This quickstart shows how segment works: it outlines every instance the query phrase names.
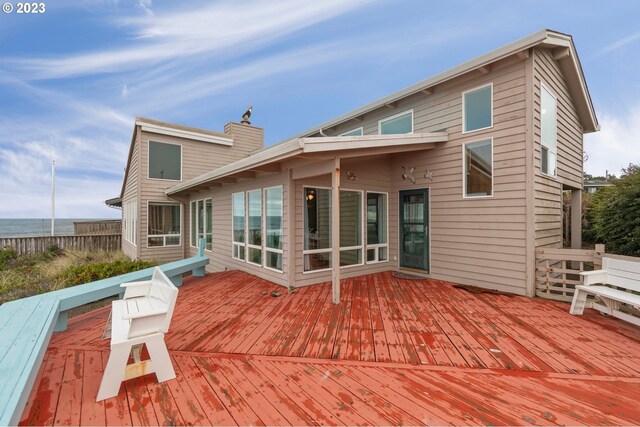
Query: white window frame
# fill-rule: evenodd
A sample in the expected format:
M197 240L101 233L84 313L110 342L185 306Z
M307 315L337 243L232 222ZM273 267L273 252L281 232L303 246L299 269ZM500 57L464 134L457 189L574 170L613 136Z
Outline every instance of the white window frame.
M245 257L248 264L254 265L262 268L264 264L264 224L264 195L261 189L255 189L246 191L245 210L245 243L246 241ZM260 223L261 243L260 245L250 244L248 237L249 230L248 226L249 222L249 193L258 193L260 196ZM249 249L260 250L260 264L249 261Z
M495 193L494 190L495 179L494 168L495 159L494 158L494 137L489 137L487 138L482 138L477 140L471 141L466 142L462 144L462 193L463 199L482 199L493 198ZM466 192L467 185L466 160L466 145L480 142L484 142L486 141L490 141L491 149L491 195L467 195Z
M231 194L231 247L232 251L231 255L234 260L242 262L246 262L247 254L246 248L247 236L247 217L246 213L247 209L246 197L245 190L240 192L236 192ZM234 203L234 199L236 194L243 194L244 212L244 232L243 234L244 238L244 242L234 241L235 230L235 226ZM235 250L236 246L244 248L244 258L239 258L235 256Z
M493 128L494 122L494 93L493 82L491 82L486 84L479 86L473 88L462 92L462 134L467 134L484 130ZM486 88L487 87L491 87L491 91L490 104L491 112L490 119L491 117L491 122L490 126L485 127L472 130L466 130L466 111L465 94Z
M360 126L360 127L355 128L345 132L342 133L338 136L363 136L364 134L364 126ZM346 135L348 134L356 131L360 131L360 134L358 135Z
M199 226L199 220L197 212L197 204L202 201L204 212L204 217L203 238L205 238L205 243L208 232L207 234L206 229L206 201L210 201L212 206L211 225L212 249L206 249L206 243L204 250L207 252L213 252L213 198L203 198L205 199L190 200L190 213L189 217L190 225L190 232L189 236L190 246L191 247L196 249L199 242L200 237L198 232ZM195 219L195 225L192 220L193 216L193 212L196 212ZM193 239L195 233L195 246Z
M145 246L149 249L170 248L182 247L183 222L183 213L184 211L183 204L179 202L170 201L166 201L148 200L147 203L147 246ZM160 205L175 205L179 206L180 210L180 217L179 221L180 227L180 234L149 234L148 230L150 219L150 208L149 210L151 204ZM150 236L155 238L162 237L163 239L163 246L149 246L149 240ZM167 237L174 237L178 235L178 244L172 245L167 245L166 242Z
M558 98L548 85L541 81L540 98L540 145L540 170L542 175L546 177L554 179L557 178L557 169L558 157L557 153L558 149ZM555 101L556 112L555 129L555 152L551 151L549 147L543 144L542 135L542 90L546 90L549 94ZM554 174L546 173L542 171L542 147L546 147L549 152L553 153L555 157ZM547 169L549 169L549 165L547 163Z
M177 143L173 143L162 141L148 139L147 144L147 179L157 181L180 182L182 182L183 172L183 148L182 144ZM180 180L157 178L150 178L150 142L165 144L170 145L175 145L180 146Z
M405 134L413 134L415 126L414 125L414 110L413 108L388 117L383 118L379 120L378 121L378 133L379 135L383 135L381 132L382 123L400 117L404 115L409 114L411 115L411 130L410 132ZM397 135L395 134L383 134L386 135ZM397 134L400 135L404 135L402 134Z
M373 244L369 245L367 240L363 257L366 264L376 264L388 262L390 257L389 254L389 193L380 191L366 191L365 196L365 202L366 200L366 195L371 194L381 194L386 196L386 243L378 244ZM379 248L386 248L387 252L387 259L380 261L379 258ZM375 261L367 261L367 251L370 249L375 249ZM367 209L363 201L364 213L364 219L363 223L365 232L365 239L367 235L366 232Z
M345 188L341 188L340 191L359 192L361 196L360 219L361 217L361 244L358 246L340 247L339 252L350 250L361 250L360 263L344 266L340 266L341 269L346 269L354 267L362 266L365 264L366 256L364 248L365 248L365 230L364 201L364 190ZM304 249L304 229L303 231L303 265L305 255L310 255L320 253L330 253L333 251L332 247L328 248L307 250ZM306 188L313 189L321 189L333 191L331 187L327 187L311 185L303 185L302 193L303 195L302 199L303 203L302 207L304 216L306 205L304 194ZM333 267L321 269L305 271L303 266L303 275L331 271ZM334 261L332 257L331 262L332 267ZM332 241L331 246L335 243Z
M267 203L266 192L269 190L280 188L282 193L281 214L281 224L282 232L280 238L283 239L284 235L284 186L282 185L263 188L263 214L262 218L263 222L263 240L262 238L263 246L263 268L272 271L280 273L284 273L284 241L282 241L282 249L271 248L266 245L267 239L266 231L267 231L266 221L267 215ZM283 269L278 269L267 266L266 260L267 252L276 253L282 255Z
M137 247L137 199L133 199L123 203L123 232L124 240L126 241L135 247Z

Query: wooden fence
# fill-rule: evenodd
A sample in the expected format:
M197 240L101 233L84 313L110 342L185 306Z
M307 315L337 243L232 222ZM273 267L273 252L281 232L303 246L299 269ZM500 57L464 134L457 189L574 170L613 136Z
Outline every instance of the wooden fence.
M92 251L115 251L121 249L121 234L113 234L107 235L101 234L99 235L79 235L57 236L16 237L10 238L0 238L0 249L7 247L11 247L19 254L33 254L46 252L53 244L61 249L66 249Z
M74 222L74 234L79 235L116 234L120 234L122 221L120 220L98 220L96 221L82 221Z
M605 250L605 245L596 245L595 249L591 250L540 248L536 251L536 295L543 298L570 302L573 297L575 286L583 283L579 272L590 271L600 267Z

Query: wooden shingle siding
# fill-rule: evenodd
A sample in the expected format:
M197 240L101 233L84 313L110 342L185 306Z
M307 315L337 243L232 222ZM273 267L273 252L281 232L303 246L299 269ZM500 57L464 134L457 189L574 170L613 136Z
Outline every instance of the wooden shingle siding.
M535 203L535 247L562 247L562 193L563 187L582 188L583 172L583 129L563 75L549 50L536 48L533 52L533 131L534 157L533 161L535 189L534 193ZM557 177L549 177L541 174L540 155L541 151L540 116L540 104L541 84L545 85L557 99Z

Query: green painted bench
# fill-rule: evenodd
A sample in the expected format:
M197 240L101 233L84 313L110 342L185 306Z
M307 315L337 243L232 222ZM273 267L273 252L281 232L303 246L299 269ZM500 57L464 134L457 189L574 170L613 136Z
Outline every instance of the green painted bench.
M22 414L53 332L65 330L67 326L67 314L70 309L123 293L120 284L128 282L146 280L150 279L153 273L153 267L119 276L9 302L0 306L0 426L17 425ZM195 276L204 276L209 259L204 256L204 239L201 239L198 254L193 257L159 266L177 287L182 284L182 274L190 272Z

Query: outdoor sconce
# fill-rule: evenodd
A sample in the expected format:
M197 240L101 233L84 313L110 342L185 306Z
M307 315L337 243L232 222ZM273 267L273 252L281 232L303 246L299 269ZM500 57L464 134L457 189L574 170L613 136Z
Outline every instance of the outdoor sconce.
M347 176L349 180L354 181L357 179L357 176L355 172L356 171L350 170L347 171Z
M416 167L407 168L403 166L402 168L403 172L402 177L403 180L410 180L414 185L416 181L416 180L414 176L413 175L415 168Z
M307 194L306 199L309 201L313 200L315 191L311 191Z

